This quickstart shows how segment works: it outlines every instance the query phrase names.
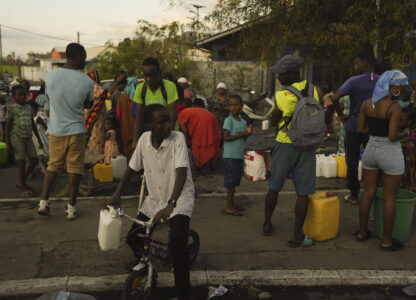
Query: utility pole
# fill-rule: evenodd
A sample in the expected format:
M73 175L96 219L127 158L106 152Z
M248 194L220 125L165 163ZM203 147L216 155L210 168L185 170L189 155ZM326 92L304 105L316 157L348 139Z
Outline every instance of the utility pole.
M77 35L77 43L80 44L80 33L78 30Z
M3 63L2 48L2 39L1 28L1 24L0 27L0 73L2 76L3 72Z
M192 5L196 10L196 12L192 10L190 10L190 12L195 14L196 16L195 28L196 38L196 42L199 39L198 35L198 31L200 27L199 18L199 9L206 7L198 4L192 4Z

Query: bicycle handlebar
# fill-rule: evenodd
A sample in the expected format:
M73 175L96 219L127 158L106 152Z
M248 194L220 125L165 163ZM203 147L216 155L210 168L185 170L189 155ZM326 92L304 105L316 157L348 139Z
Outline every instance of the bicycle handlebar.
M152 223L152 219L148 220L150 221L145 222L135 218L131 217L123 212L120 208L117 210L117 214L126 218L135 223L150 229L151 228L155 225Z

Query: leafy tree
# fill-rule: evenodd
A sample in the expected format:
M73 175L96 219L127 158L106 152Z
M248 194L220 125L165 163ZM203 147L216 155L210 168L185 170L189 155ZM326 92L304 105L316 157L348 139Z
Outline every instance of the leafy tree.
M220 0L216 5L207 20L213 23L219 31L236 26L246 27L242 34L238 49L230 49L230 55L239 55L242 51L249 57L271 61L275 59L277 54L289 49L298 49L304 55L314 60L330 62L340 65L350 66L352 61L356 55L364 51L372 51L377 44L378 58L392 61L394 65L401 66L415 62L416 54L415 50L414 39L405 39L406 34L415 29L416 11L416 2L412 0L381 0L378 8L378 0L232 0Z
M101 74L101 78L113 78L117 74L119 70L125 70L131 76L136 76L141 77L141 63L144 58L151 56L156 57L159 61L162 71L170 71L175 77L187 75L192 71L193 66L187 56L187 52L190 48L190 44L185 41L182 34L185 30L185 26L177 22L174 22L163 26L159 26L143 20L139 20L135 38L126 38L115 47L117 51L113 53L107 53L101 56L90 68L97 68Z

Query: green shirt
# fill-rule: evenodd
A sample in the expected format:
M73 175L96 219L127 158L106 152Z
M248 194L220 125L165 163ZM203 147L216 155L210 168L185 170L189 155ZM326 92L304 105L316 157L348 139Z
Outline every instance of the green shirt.
M28 104L21 105L16 103L8 107L7 114L7 119L12 119L12 137L27 138L32 138L32 124L33 114L32 109Z
M164 98L161 91L161 86L154 92L148 87L146 93L144 102L141 96L142 90L144 83L139 84L136 89L134 96L133 101L139 104L145 103L146 107L152 104L160 104L166 107L170 104L178 100L178 96L177 89L175 84L167 80L163 80L164 85L166 90L167 98L167 102Z
M42 110L49 111L50 109L49 100L47 95L45 94L40 94L36 99L36 103L42 107L44 109Z

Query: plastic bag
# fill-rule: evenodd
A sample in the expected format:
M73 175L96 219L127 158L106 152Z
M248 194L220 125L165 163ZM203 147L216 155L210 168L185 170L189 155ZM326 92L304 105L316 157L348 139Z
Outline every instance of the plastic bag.
M265 151L248 151L245 155L245 161L244 172L246 177L251 181L255 181L266 180L267 178L266 174Z

